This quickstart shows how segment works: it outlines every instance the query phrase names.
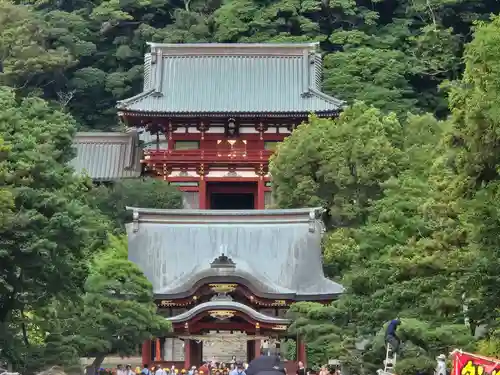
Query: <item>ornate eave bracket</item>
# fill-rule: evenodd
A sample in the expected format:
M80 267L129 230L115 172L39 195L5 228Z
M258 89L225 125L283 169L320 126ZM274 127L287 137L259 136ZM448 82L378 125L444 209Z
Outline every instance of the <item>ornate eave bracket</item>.
M320 225L321 234L324 234L325 230L325 227L323 222L321 218L322 214L326 211L322 208L314 208L316 209L312 209L309 213L309 232L311 233L315 233L318 225L319 227Z
M139 228L139 213L137 210L133 210L133 215L132 219L133 227L133 231L134 233L138 232Z

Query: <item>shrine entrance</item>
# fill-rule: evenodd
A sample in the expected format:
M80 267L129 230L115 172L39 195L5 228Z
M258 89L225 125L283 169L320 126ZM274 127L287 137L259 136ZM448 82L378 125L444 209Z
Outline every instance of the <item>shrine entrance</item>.
M257 183L241 182L231 183L233 182L209 182L207 185L207 191L208 197L207 201L210 209L219 210L242 210L255 209L257 205Z
M287 319L276 316L268 315L243 302L244 294L236 291L238 287L237 284L208 284L209 291L215 291L215 295L204 294L202 289L198 290L199 295L196 299L199 303L182 313L167 318L172 324L173 332L162 340L166 343L172 341L182 342L182 357L159 354L158 358L162 358L168 365L174 365L186 369L192 366L199 366L203 361L214 360L220 363L229 363L234 355L238 361L249 362L263 353L270 354L270 349L275 353L276 347L275 343L286 336L286 328L289 323ZM233 296L228 294L232 292Z
M210 199L210 208L218 210L228 210L235 209L239 210L246 209L254 209L254 195L250 193L238 193L234 194L228 193L212 193Z
M217 362L226 364L229 368L233 355L239 361L248 363L260 355L274 355L281 354L282 358L286 358L286 354L280 352L280 340L276 333L272 333L273 337L268 334L263 333L262 335L251 334L241 331L214 331L203 333L199 332L195 334L184 334L181 336L169 336L159 339L160 349L160 356L157 358L151 358L151 361L158 363L158 359L161 358L160 362L169 368L173 365L178 368L183 368L187 369L191 366L201 366L203 362L215 359ZM158 345L154 341L153 346Z
M279 348L284 355L294 349L296 361L306 362L306 346L302 336L288 336L287 331L290 321L286 316L290 306L297 301L330 302L344 290L341 286L324 277L321 262L321 238L323 226L318 218L323 210L319 209L225 211L221 210L154 210L134 208L133 222L127 225L129 244L129 258L138 264L152 282L159 314L171 323L172 330L159 335L152 340L144 342L142 350L143 363L152 363L186 370L193 366L199 366L204 359L227 363L233 355L242 361L269 354ZM251 194L259 184L262 193L262 183L213 183L207 180L208 194L224 193L223 189L234 189L233 194ZM291 263L295 265L294 271L289 269Z

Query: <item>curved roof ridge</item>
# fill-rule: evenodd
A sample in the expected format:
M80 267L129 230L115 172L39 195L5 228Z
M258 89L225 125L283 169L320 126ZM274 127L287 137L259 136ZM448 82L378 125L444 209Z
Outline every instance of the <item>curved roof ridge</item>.
M238 302L227 300L216 300L205 302L195 306L189 310L178 315L166 319L174 323L181 323L189 320L200 313L214 309L228 309L237 311L248 315L258 321L266 323L277 324L288 324L291 322L287 319L269 316L255 310L249 306Z
M340 107L343 107L347 105L347 102L343 100L339 99L338 99L323 92L313 87L309 87L309 92L313 95L329 102Z
M122 100L117 101L117 107L119 108L123 108L127 106L135 103L139 101L144 98L148 97L150 95L154 94L155 91L154 88L151 88L133 96Z
M185 274L179 275L176 280L170 282L166 288L154 291L156 295L161 295L178 294L187 292L192 290L198 286L205 284L207 279L212 277L223 277L226 282L240 278L248 281L250 285L247 285L252 292L257 295L268 294L288 294L295 296L295 291L277 285L266 276L262 274L251 274L255 272L242 258L229 256L235 264L236 268L232 269L223 268L223 270L211 267L212 259L207 260L206 265L202 265L193 268L191 272L187 273L189 277L184 279Z

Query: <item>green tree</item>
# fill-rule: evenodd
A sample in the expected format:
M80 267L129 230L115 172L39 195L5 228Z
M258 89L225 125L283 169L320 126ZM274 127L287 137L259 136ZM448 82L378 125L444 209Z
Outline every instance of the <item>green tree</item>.
M76 365L80 366L79 357L91 357L95 359L87 369L87 374L94 374L108 354L112 353L122 356L130 356L136 354L138 346L151 337L164 334L172 329L170 323L158 314L153 298L152 286L138 267L127 259L127 239L125 235L117 237L110 234L107 246L90 260L90 270L82 295L71 300L53 300L51 304L40 310L38 318L40 326L46 334L44 345L39 351L39 360L43 366L60 366L70 370Z
M0 84L15 86L24 90L29 89L34 90L54 84L53 82L61 79L60 72L74 64L74 60L68 49L63 46L55 46L50 43L51 38L48 25L40 14L36 12L30 7L17 5L8 0L1 0L0 5L0 58L2 69L0 75Z
M464 44L470 40L472 23L476 20L487 20L490 14L500 12L500 2L493 0L478 1L470 0L406 0L369 2L365 0L340 1L268 0L264 1L250 0L224 1L179 0L170 2L159 2L155 0L133 0L125 3L114 0L106 0L94 3L79 1L49 2L45 0L31 0L30 16L36 16L39 31L34 39L51 51L63 51L75 64L46 65L42 60L35 66L49 73L27 89L42 91L47 99L61 101L83 127L108 130L116 128L116 101L139 93L142 87L142 64L147 42L183 43L188 42L303 42L319 41L325 58L324 86L327 92L349 101L362 100L385 111L393 111L403 118L408 110L414 113L429 111L443 118L448 114L445 93L438 87L443 81L458 78L462 71L461 56ZM6 34L6 39L17 42L27 38L11 33ZM25 82L24 72L11 77L14 81ZM26 12L26 7L7 3L18 12Z
M495 329L491 331L488 337L480 342L478 347L479 353L483 355L488 356L495 358L500 358L500 331L497 326ZM497 323L495 326L499 323L497 318Z
M2 227L8 223L12 218L14 206L13 193L8 189L3 186L0 190L0 227ZM5 144L4 140L0 137L0 180L4 180L6 176L8 171L7 166L7 161L12 148Z
M119 231L123 231L126 223L132 219L131 213L125 209L129 206L163 209L183 208L182 194L177 188L162 180L151 178L145 178L143 179L137 179L121 180L116 182L109 186L102 185L95 187L89 191L88 199L92 207L98 209L110 219L115 229Z
M344 111L338 119L331 120L311 117L309 123L300 125L279 147L272 159L270 170L273 177L274 193L276 204L283 208L317 206L323 206L329 208L331 219L331 225L340 227L358 224L364 221L370 201L379 197L382 191L381 184L397 173L402 156L399 147L402 130L399 122L394 114L385 115L378 110L362 103L358 103Z
M387 173L385 179L380 179L376 173L364 173L363 191L371 192L368 187L377 186L376 194L370 196L363 208L364 215L340 228L334 226L324 239L324 259L327 273L347 288L346 293L330 307L313 304L298 304L291 310L293 321L291 331L305 336L309 343L308 354L311 362L319 366L329 358L338 358L354 372L371 373L381 367L385 354L383 346L383 325L397 316L404 318L402 333L406 342L402 355L398 361L398 373L428 372L435 356L449 347L475 343L470 331L464 324L462 293L475 288L467 283L470 275L462 270L465 264L470 264L478 254L471 249L463 250L468 244L463 224L460 219L460 197L453 193L453 183L457 176L448 163L448 148L442 140L446 140L453 124L438 121L431 115L417 116L409 115L404 122L386 122L390 115L383 121L371 123L397 124L398 131L385 131L384 138L399 157L391 173ZM325 146L330 134L338 131L338 127L332 126L320 133L313 128L307 133L294 133L284 142L273 162L273 168L279 172L273 188L279 193L286 191L290 197L297 196L303 180L312 181L311 176L318 176L323 165L313 161L324 160L330 163L332 181L344 181L342 165L331 161L323 150L330 149L330 154L353 155L358 150L359 159L368 165L378 165L377 160L388 153L369 153L375 148L359 147L356 127L351 125L350 136L330 136L339 141ZM337 184L321 184L322 189L311 190L303 196L315 196L319 190L326 197L338 193ZM369 124L368 116L356 115L350 124ZM378 132L366 130L364 134L371 134L370 139L377 139ZM387 125L385 129L397 129ZM328 202L319 200L313 203Z
M10 363L18 364L23 354L31 346L24 321L26 312L35 310L57 296L76 296L83 286L87 272L86 257L104 242L104 228L98 214L93 212L82 200L82 196L87 189L87 182L75 176L72 169L65 164L73 157L72 140L75 130L75 123L69 115L52 109L43 100L36 98L17 100L12 89L0 87L0 137L8 149L2 149L0 163L0 184L2 188L2 204L8 208L2 213L0 243L0 337L1 357Z
M370 335L362 336L356 325L338 306L347 302L342 300L330 306L314 303L296 303L289 309L288 316L293 320L289 330L291 334L297 334L303 337L307 343L308 365L317 368L327 363L329 359L336 358L340 360L344 369L361 374L371 374L383 366L382 362L385 357L385 349L384 336L386 324L382 324L374 329ZM435 356L448 353L458 345L464 348L472 348L473 342L467 328L462 324L435 324L412 318L404 318L398 332L404 344L398 358L396 370L398 374L411 375L420 372L431 375L436 365Z
M80 322L78 332L80 353L92 354L95 358L92 364L86 372L93 375L108 353L115 352L123 356L133 355L141 343L155 335L164 334L172 329L170 323L163 317L157 314L157 309L153 299L152 286L138 267L127 259L127 237L110 237L109 247L102 253L96 256L92 264L90 274L85 285L85 294L83 298L83 310L79 318Z
M448 161L456 171L456 177L453 181L454 192L460 197L461 218L469 241L467 249L476 254L469 275L468 283L476 286L475 290L469 290L467 297L471 309L470 316L473 324L492 324L500 307L500 282L496 276L500 261L498 233L499 229L498 214L500 207L498 201L500 190L499 160L500 139L499 135L500 117L497 104L500 99L500 49L499 45L500 17L496 16L489 22L478 22L472 42L465 49L465 72L463 78L453 84L450 93L450 107L452 111L453 128L447 139L449 147Z

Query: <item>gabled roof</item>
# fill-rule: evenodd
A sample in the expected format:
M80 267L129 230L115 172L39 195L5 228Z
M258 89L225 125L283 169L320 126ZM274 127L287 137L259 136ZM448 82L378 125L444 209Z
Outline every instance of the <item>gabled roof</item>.
M342 286L326 278L323 272L321 254L321 241L323 225L319 217L321 209L267 210L164 210L128 208L133 211L134 222L127 224L129 247L129 259L138 265L152 284L156 298L175 299L190 292L197 283L222 282L236 282L245 284L257 295L269 298L280 298L292 300L327 300L335 298L345 290Z
M164 44L150 43L151 53L145 55L144 80L144 91L136 96L118 102L117 108L124 112L136 112L142 114L167 114L172 116L203 115L236 115L240 116L262 114L279 116L284 115L306 115L312 112L320 114L335 114L342 108L343 102L321 92L321 56L317 51L318 43L298 44Z
M179 323L188 321L195 316L201 313L212 310L234 310L245 314L259 322L274 324L285 325L291 322L287 319L269 316L255 310L251 307L235 301L214 300L212 301L205 302L195 306L191 309L176 316L171 317L166 319L174 323Z
M140 157L141 153L139 147L138 136L136 132L125 133L113 132L80 132L76 134L73 144L76 150L76 158L72 160L70 164L74 167L77 173L84 173L90 176L94 181L108 181L129 178L135 178L139 177L141 172Z

